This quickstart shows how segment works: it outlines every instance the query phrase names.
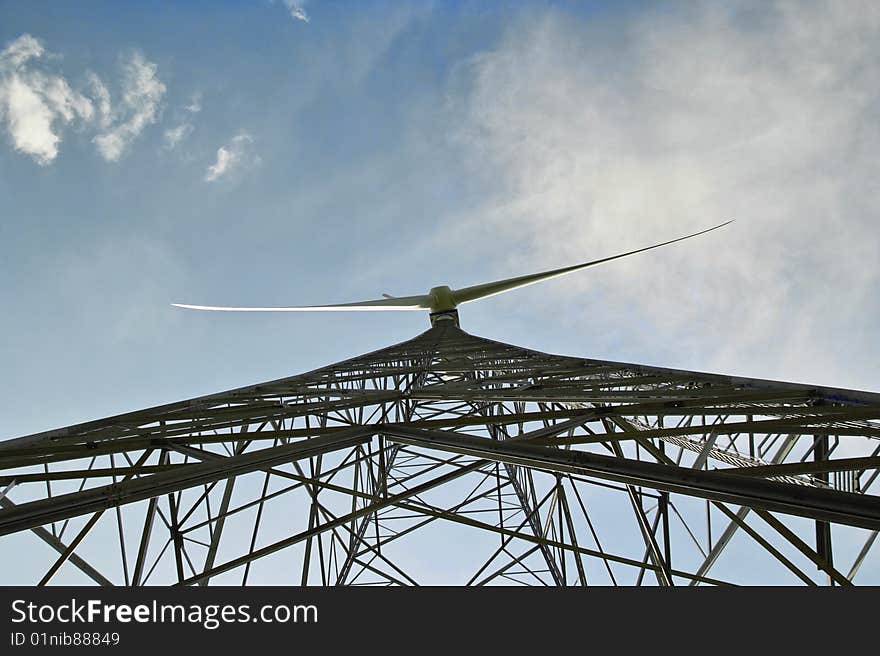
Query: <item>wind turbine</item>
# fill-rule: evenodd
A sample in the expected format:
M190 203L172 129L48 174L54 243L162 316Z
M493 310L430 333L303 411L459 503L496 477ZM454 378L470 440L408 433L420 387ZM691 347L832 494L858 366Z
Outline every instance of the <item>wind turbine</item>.
M445 285L435 286L426 294L396 297L384 293L382 299L327 305L301 306L255 307L210 306L173 303L173 307L211 311L246 312L312 312L335 311L400 311L429 310L432 326L439 321L452 321L458 326L457 306L466 303L489 297L581 270L596 265L686 240L719 229L734 222L730 220L707 229L671 240L619 254L561 268L455 289Z
M426 294L335 305L257 308L182 306L225 311L319 311L424 310L431 313L431 328L406 341L296 375L25 436L0 441L0 534L41 540L55 551L36 573L41 585L82 575L101 585L291 583L301 585L415 584L436 581L437 556L450 563L446 584L640 585L649 578L664 586L752 582L850 585L861 570L865 583L876 579L880 520L880 394L546 353L472 335L459 328L456 306L713 231L727 223L677 239L568 267L458 289L436 286ZM426 537L442 547L425 553Z

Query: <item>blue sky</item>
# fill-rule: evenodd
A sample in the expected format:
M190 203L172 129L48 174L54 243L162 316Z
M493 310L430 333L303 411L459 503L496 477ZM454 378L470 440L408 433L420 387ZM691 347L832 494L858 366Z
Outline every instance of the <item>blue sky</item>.
M8 122L0 155L3 253L4 361L16 375L3 381L13 413L3 413L2 434L13 435L299 371L408 337L427 323L422 316L298 317L199 316L170 308L169 301L287 304L344 301L390 293L419 293L436 284L477 282L485 275L532 268L544 262L525 260L515 268L491 248L466 253L442 241L448 227L483 203L487 185L462 164L466 149L452 137L460 118L451 83L514 25L529 23L552 9L540 4L490 10L469 3L433 5L318 3L307 7L309 22L293 19L281 2L215 4L109 3L75 7L66 4L4 3L0 40L7 47L30 35L45 52L26 63L26 70L65 80L73 95L83 95L99 110L92 77L97 77L110 95L115 122L125 124L126 68L138 57L154 90L139 99L149 117L114 158L100 152L99 119L62 121L57 115L49 130L59 141L51 160L18 147ZM48 372L66 391L53 399L50 415L41 400ZM221 176L208 179L223 150L234 161Z
M311 3L302 6L309 20L296 20L283 3L44 3L2 3L0 41L7 47L29 34L45 52L24 64L26 72L60 79L94 106L92 119L53 117L58 152L47 162L17 147L7 119L0 150L0 212L4 366L1 433L10 436L296 372L410 336L427 323L421 315L200 315L171 309L167 303L306 304L421 292L436 284L466 284L599 257L737 217L727 232L463 309L463 323L470 331L549 351L875 389L877 313L876 147L877 62L866 54L876 42L876 26L826 4L804 3L795 14L783 4L766 13L717 3L597 6L556 3ZM139 116L147 115L110 160L101 153L100 138ZM149 73L141 95L125 105L126 75L135 59ZM110 95L109 128L101 129L95 77ZM229 162L221 176L208 180L222 150Z
M723 233L461 308L463 328L476 334L550 352L878 390L878 303L880 94L880 15L874 3L724 3L417 3L255 2L0 3L0 247L0 439L301 372L410 337L427 327L427 317L414 313L218 315L173 309L170 302L242 305L330 303L423 292L436 284L465 285L610 255L737 218ZM30 85L48 119L43 125L16 122L24 88L10 86L13 78Z

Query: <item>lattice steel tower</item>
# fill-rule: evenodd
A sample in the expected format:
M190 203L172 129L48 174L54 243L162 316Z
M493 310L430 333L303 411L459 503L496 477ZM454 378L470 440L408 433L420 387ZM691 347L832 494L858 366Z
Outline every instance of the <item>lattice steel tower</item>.
M433 310L431 328L414 339L301 375L0 442L0 533L28 550L18 564L44 562L33 583L162 584L531 584L536 585L777 583L836 584L878 580L878 559L871 549L879 530L880 398L877 394L546 354L470 335L459 327L455 305Z

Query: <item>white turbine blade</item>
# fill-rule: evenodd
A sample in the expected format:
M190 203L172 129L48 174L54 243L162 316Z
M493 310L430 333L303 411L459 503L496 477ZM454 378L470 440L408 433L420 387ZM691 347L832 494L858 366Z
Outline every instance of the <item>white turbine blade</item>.
M732 220L713 227L682 237L639 249L608 257L553 270L511 278L468 287L453 291L453 297L458 304L464 303L488 297L580 270L591 266L632 255L701 235L725 226L733 222Z
M262 307L244 307L210 306L172 303L172 306L190 309L213 311L248 312L309 312L332 311L389 311L422 310L430 308L430 298L424 294L419 296L401 297L333 305L302 306Z

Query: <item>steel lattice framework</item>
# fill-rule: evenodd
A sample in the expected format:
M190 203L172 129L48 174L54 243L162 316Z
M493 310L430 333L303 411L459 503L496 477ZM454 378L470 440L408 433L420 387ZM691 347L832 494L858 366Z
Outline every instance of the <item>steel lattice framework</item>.
M849 585L878 562L871 550L880 526L877 474L880 463L880 395L546 354L472 336L449 321L441 321L414 339L306 374L0 442L0 535L31 535L33 557L46 558L33 583L81 580L106 585L233 583L382 584L682 585L757 582Z

